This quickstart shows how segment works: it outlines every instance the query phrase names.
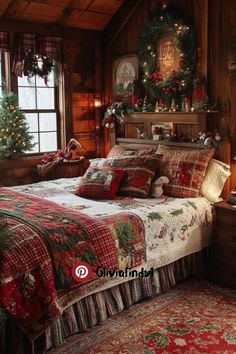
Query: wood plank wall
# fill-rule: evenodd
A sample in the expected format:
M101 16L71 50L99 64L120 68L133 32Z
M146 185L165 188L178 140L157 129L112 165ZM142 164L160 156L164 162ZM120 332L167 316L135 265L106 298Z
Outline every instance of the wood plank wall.
M229 140L232 144L231 157L236 156L236 75L229 78L227 66L228 53L233 40L236 38L236 0L231 0L172 0L172 2L181 12L185 17L191 19L197 32L197 44L200 49L199 54L199 69L202 74L207 77L207 91L213 101L217 98L220 108L220 113L216 115L211 115L208 121L208 129L212 130L215 128L220 130L220 133L224 135L224 139L228 136ZM104 60L105 94L108 102L112 100L112 67L114 59L123 55L136 53L138 46L139 38L150 11L155 9L159 5L159 0L143 0L136 9L126 24L115 38L112 43L104 43L104 51L105 55ZM235 186L236 173L235 168L232 163L233 175L231 179L231 187ZM106 146L106 154L108 151L109 146Z

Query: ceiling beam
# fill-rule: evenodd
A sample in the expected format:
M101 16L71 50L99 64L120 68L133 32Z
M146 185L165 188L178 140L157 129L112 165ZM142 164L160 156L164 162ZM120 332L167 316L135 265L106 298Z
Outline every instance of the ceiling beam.
M20 1L18 0L11 0L11 1L2 15L1 18L9 18L16 12L19 7ZM26 8L28 5L28 3L26 3Z
M83 8L75 8L74 5L74 0L71 0L67 6L63 10L61 18L57 21L57 24L61 26L66 26L72 22L77 22L78 20L83 14L91 5L94 1L95 0L88 0L85 2L84 0L84 4Z
M143 0L125 0L117 12L109 23L105 29L103 33L103 41L106 45L108 49L112 44L118 35L125 26L127 22L137 8Z

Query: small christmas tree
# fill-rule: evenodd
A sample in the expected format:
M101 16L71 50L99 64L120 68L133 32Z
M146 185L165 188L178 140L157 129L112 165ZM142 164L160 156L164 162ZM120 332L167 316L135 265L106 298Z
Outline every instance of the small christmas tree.
M19 108L17 104L17 95L11 92L6 92L0 102L0 154L4 157L13 157L18 155L26 151L31 150L34 145L32 142L33 136L30 135L28 131L29 129L26 119L25 115Z

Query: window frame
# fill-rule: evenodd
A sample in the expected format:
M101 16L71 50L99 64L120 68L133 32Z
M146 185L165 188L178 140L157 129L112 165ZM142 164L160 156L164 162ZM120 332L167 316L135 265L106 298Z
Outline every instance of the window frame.
M34 113L38 115L38 122L39 124L39 114L42 113L55 113L56 115L56 123L57 127L56 131L57 135L57 148L56 150L48 151L28 152L24 154L27 156L40 156L46 153L54 152L55 151L61 148L61 121L59 105L59 85L54 85L54 109L24 109L23 107L22 111L26 114ZM15 92L17 92L17 96L19 100L19 90L18 92L19 87L28 87L26 86L20 86L18 83L18 77L16 77L13 73L14 77L14 80ZM36 84L36 77L34 77L35 81L34 85L32 87L35 91L36 93L37 87L39 87L40 88L44 86L38 86ZM41 131L39 130L36 132L29 132L32 133L36 133L38 134L38 138L39 150L40 148L40 141L39 136ZM36 106L37 104L37 94L35 98ZM39 129L40 125L38 124Z

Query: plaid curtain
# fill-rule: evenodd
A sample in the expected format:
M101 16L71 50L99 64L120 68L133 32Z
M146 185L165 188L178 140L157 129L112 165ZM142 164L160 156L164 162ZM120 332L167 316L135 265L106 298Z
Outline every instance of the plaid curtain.
M59 64L62 70L63 64L63 43L62 38L48 36L44 36L35 34L26 34L18 33L15 37L15 44L14 46L15 50L13 62L13 71L17 75L21 76L20 72L19 67L21 67L25 57L29 50L33 49L36 54L49 57L54 60Z
M9 51L9 34L6 32L0 32L0 51L5 52Z

